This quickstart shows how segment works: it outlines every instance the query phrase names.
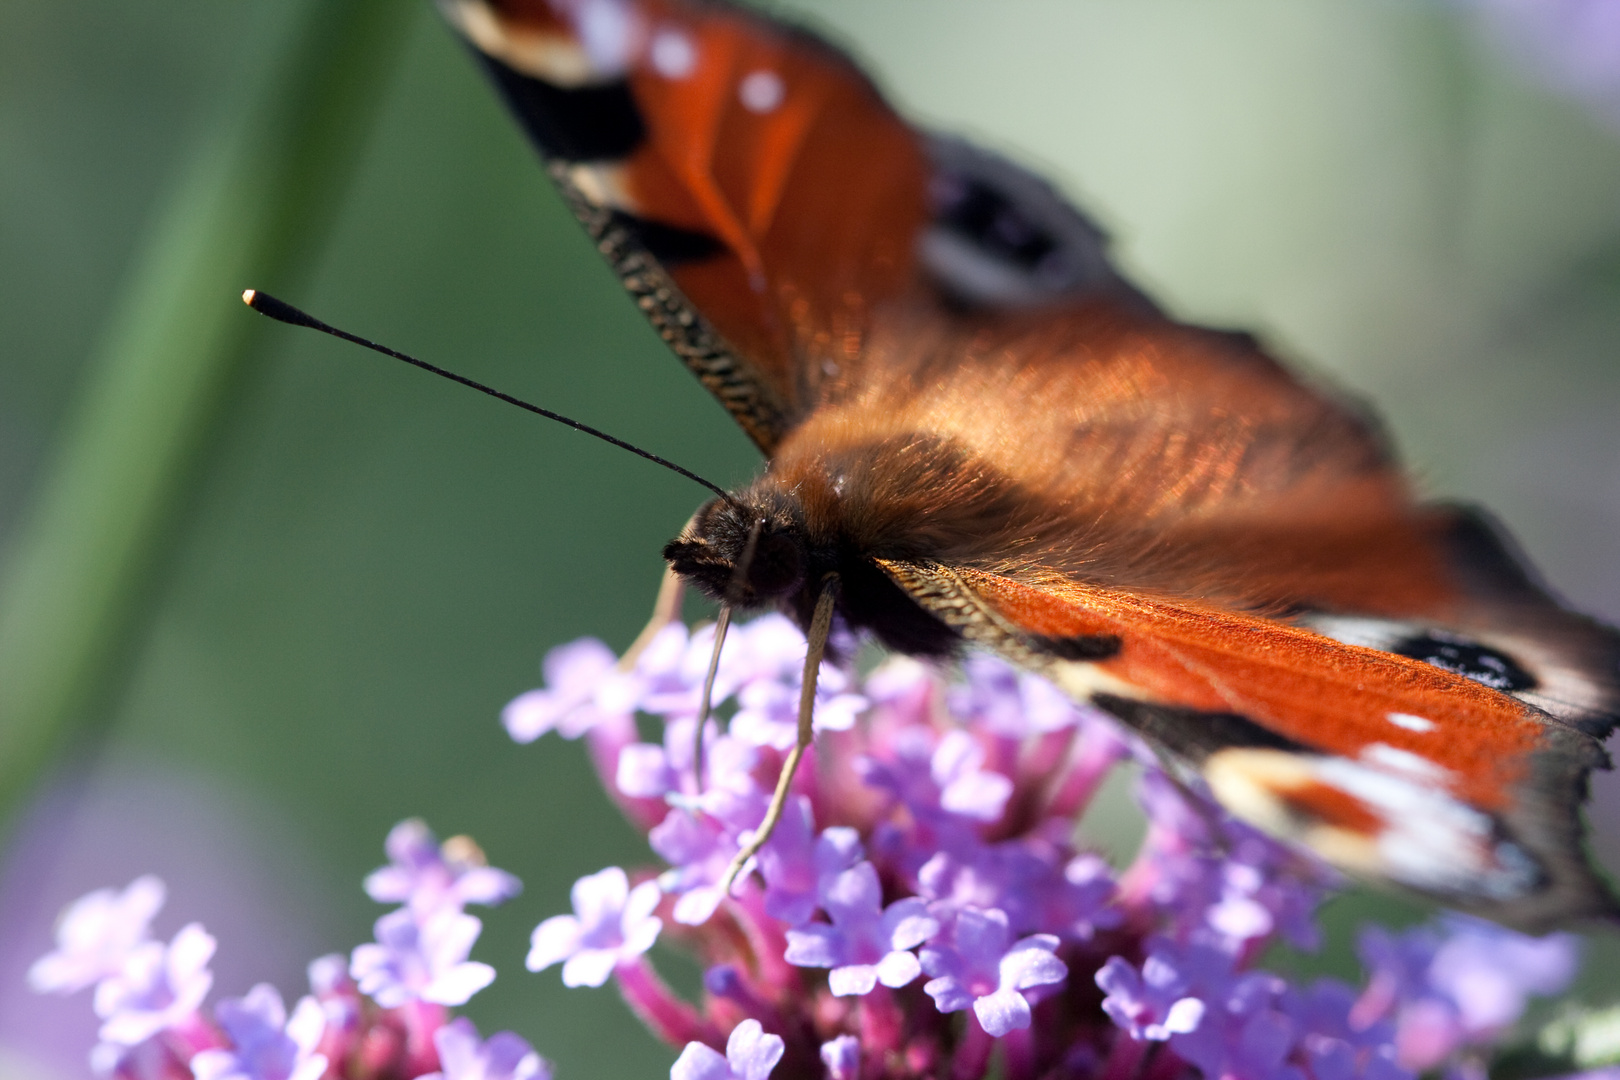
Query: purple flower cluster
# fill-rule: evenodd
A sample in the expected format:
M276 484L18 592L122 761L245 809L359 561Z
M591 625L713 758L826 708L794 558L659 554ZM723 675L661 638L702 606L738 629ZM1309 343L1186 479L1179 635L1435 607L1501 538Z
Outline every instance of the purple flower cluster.
M527 965L536 971L559 965L566 986L616 984L634 1013L679 1052L671 1080L971 1080L993 1074L1009 1079L1414 1080L1419 1074L1479 1078L1533 996L1561 993L1576 971L1576 940L1564 934L1535 939L1457 916L1398 934L1368 928L1361 938L1364 986L1327 979L1301 986L1255 966L1271 943L1317 947L1316 909L1336 881L1323 867L1237 822L1167 777L1103 715L1075 707L1045 683L984 656L967 658L955 680L910 659L890 659L865 676L826 663L817 682L817 745L799 766L779 825L727 890L726 869L758 832L793 738L805 640L784 617L735 626L715 674L715 711L698 744L702 689L715 631L670 625L624 662L594 640L558 648L545 661L546 686L512 702L503 721L520 743L552 731L585 741L603 783L664 864L630 871L611 866L575 882L570 913L545 919L533 932ZM63 994L93 987L101 1041L91 1058L99 1074L126 1080L550 1080L550 1067L512 1032L481 1040L469 1021L448 1016L495 977L493 968L468 958L482 925L465 907L509 900L520 886L463 837L440 844L421 822L405 821L387 837L389 864L366 878L368 894L396 907L376 922L375 941L310 964L310 993L291 1006L268 984L204 1011L214 939L194 923L163 943L149 932L165 893L154 877L84 896L62 916L56 948L29 971L35 989ZM1143 766L1137 790L1149 831L1122 872L1078 844L1078 825L1107 776L1131 757ZM702 1001L683 1001L655 972L647 952L666 930L704 966ZM642 742L638 715L663 723L660 741Z
M1075 707L1046 684L983 655L966 660L955 683L911 659L890 659L864 678L827 663L817 684L817 748L800 766L782 822L727 895L721 889L727 867L760 826L792 736L805 641L785 618L770 616L731 629L715 680L716 715L703 733L700 777L695 741L713 630L667 626L629 663L592 640L555 649L544 665L548 686L517 699L504 720L519 742L550 731L585 740L604 784L667 866L633 875L611 867L575 885L574 914L547 919L535 931L530 969L561 963L567 985L600 985L613 976L634 1012L681 1052L672 1080L824 1076L842 1080L1104 1077L1230 1077L1245 1080L1388 1080L1468 1067L1520 1017L1528 994L1559 993L1575 972L1572 938L1533 939L1473 921L1451 920L1398 937L1369 931L1361 950L1372 976L1364 989L1329 979L1302 987L1253 966L1269 943L1317 946L1316 907L1336 881L1326 869L1237 822L1170 780L1102 715ZM1136 859L1121 873L1075 844L1079 820L1110 770L1133 755L1145 767L1138 791L1150 828ZM645 955L666 921L706 968L702 1003L681 1001L655 974ZM640 741L637 713L663 721L662 741Z
M270 984L257 985L241 998L220 1000L206 1017L202 1007L214 981L208 966L216 943L198 923L185 926L167 943L152 939L149 925L164 903L165 890L158 878L141 877L122 890L96 890L71 905L59 920L56 949L32 965L28 980L38 992L68 994L94 986L94 1008L103 1023L90 1061L97 1075L127 1080L369 1080L379 1077L433 1077L437 1080L549 1080L549 1069L522 1038L503 1032L482 1043L468 1020L449 1020L445 1006L460 1005L494 978L493 968L466 958L482 926L464 907L465 903L496 904L516 894L520 884L510 875L484 865L481 851L464 837L440 844L421 822L405 821L392 830L386 844L391 863L368 877L365 888L374 899L402 905L376 922L376 942L359 946L348 959L337 953L316 960L309 967L310 992L289 1011L281 994Z

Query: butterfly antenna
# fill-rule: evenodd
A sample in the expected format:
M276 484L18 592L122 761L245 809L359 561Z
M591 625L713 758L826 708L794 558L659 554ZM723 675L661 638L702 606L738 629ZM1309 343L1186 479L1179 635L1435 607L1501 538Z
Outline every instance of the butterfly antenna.
M275 320L316 330L419 368L599 439L659 465L697 483L734 505L735 501L725 490L687 469L664 458L574 419L523 400L471 379L332 326L283 301L261 291L249 289L243 292L243 300L250 308Z
M722 894L729 895L736 879L769 839L782 816L794 776L803 756L813 742L813 710L820 664L825 654L839 585L839 575L829 572L824 578L809 630L798 717L797 741L785 761L765 817L748 842L739 851L729 865L720 883Z
M702 792L704 784L704 738L707 724L712 712L713 691L723 646L732 617L732 611L739 602L765 521L763 517L758 517L751 527L743 549L734 567L726 594L726 602L721 606L716 625L714 644L704 682L693 750L694 774L698 791Z

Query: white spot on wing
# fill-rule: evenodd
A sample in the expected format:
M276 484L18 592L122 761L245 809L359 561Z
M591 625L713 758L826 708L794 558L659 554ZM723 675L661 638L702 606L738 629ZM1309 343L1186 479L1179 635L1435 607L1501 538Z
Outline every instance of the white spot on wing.
M1360 759L1365 763L1385 768L1416 778L1439 779L1448 775L1448 770L1417 754L1381 743L1367 745L1360 753Z
M621 74L628 68L636 45L637 25L635 14L623 0L584 0L577 9L576 29L585 53L593 67L599 74L613 76Z
M1397 643L1413 635L1417 629L1411 624L1388 620L1349 616L1310 614L1300 620L1304 625L1320 634L1345 644L1360 646L1386 651Z
M739 97L744 107L753 112L763 114L771 112L780 106L785 96L785 88L781 78L774 72L767 70L757 70L744 77L739 86Z
M669 79L683 79L695 69L697 57L696 49L688 35L676 29L666 28L655 33L650 48L651 64L658 73Z
M1408 713L1396 712L1388 712L1385 717L1389 722L1397 726L1413 732L1424 733L1431 731L1436 727L1435 722L1427 718Z

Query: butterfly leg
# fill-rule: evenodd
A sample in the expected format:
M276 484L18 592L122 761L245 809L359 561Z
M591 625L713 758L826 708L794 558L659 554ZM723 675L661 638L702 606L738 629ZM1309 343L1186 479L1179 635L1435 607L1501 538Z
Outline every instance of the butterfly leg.
M829 573L824 578L809 630L798 719L797 742L784 762L773 796L765 816L749 841L743 845L728 867L721 882L722 892L728 896L737 877L769 839L782 815L798 765L813 742L813 710L820 664L826 650L839 582L837 574Z
M729 604L721 607L718 615L712 652L702 689L701 703L694 734L693 759L694 780L699 793L703 792L705 771L704 758L704 743L705 731L712 713L713 692L722 650L732 617L732 608Z

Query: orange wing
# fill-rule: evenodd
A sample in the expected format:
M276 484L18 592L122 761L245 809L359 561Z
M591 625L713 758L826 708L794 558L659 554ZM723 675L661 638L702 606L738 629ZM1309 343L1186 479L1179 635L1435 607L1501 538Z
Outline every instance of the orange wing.
M1100 233L1037 178L959 141L926 137L899 119L856 65L811 34L713 0L440 0L449 19L474 46L547 161L550 173L655 327L766 453L821 402L825 382L844 382L864 364L876 311L919 302L943 315L945 305L1023 305L1103 287L1128 292L1107 265Z
M869 308L905 290L913 273L915 239L926 213L927 164L923 145L850 62L807 36L727 6L696 2L549 3L544 0L454 0L443 5L455 25L483 52L492 73L548 160L551 174L658 329L765 451L813 404L820 368L802 364L810 352L830 360L859 357Z
M969 640L1050 678L1069 694L1113 713L1159 748L1182 774L1199 776L1228 810L1365 878L1386 881L1529 929L1620 911L1583 857L1577 815L1590 769L1608 764L1596 740L1474 677L1418 658L1340 642L1302 626L1188 603L1175 603L1077 583L1032 587L996 574L887 560L883 568L908 595Z

